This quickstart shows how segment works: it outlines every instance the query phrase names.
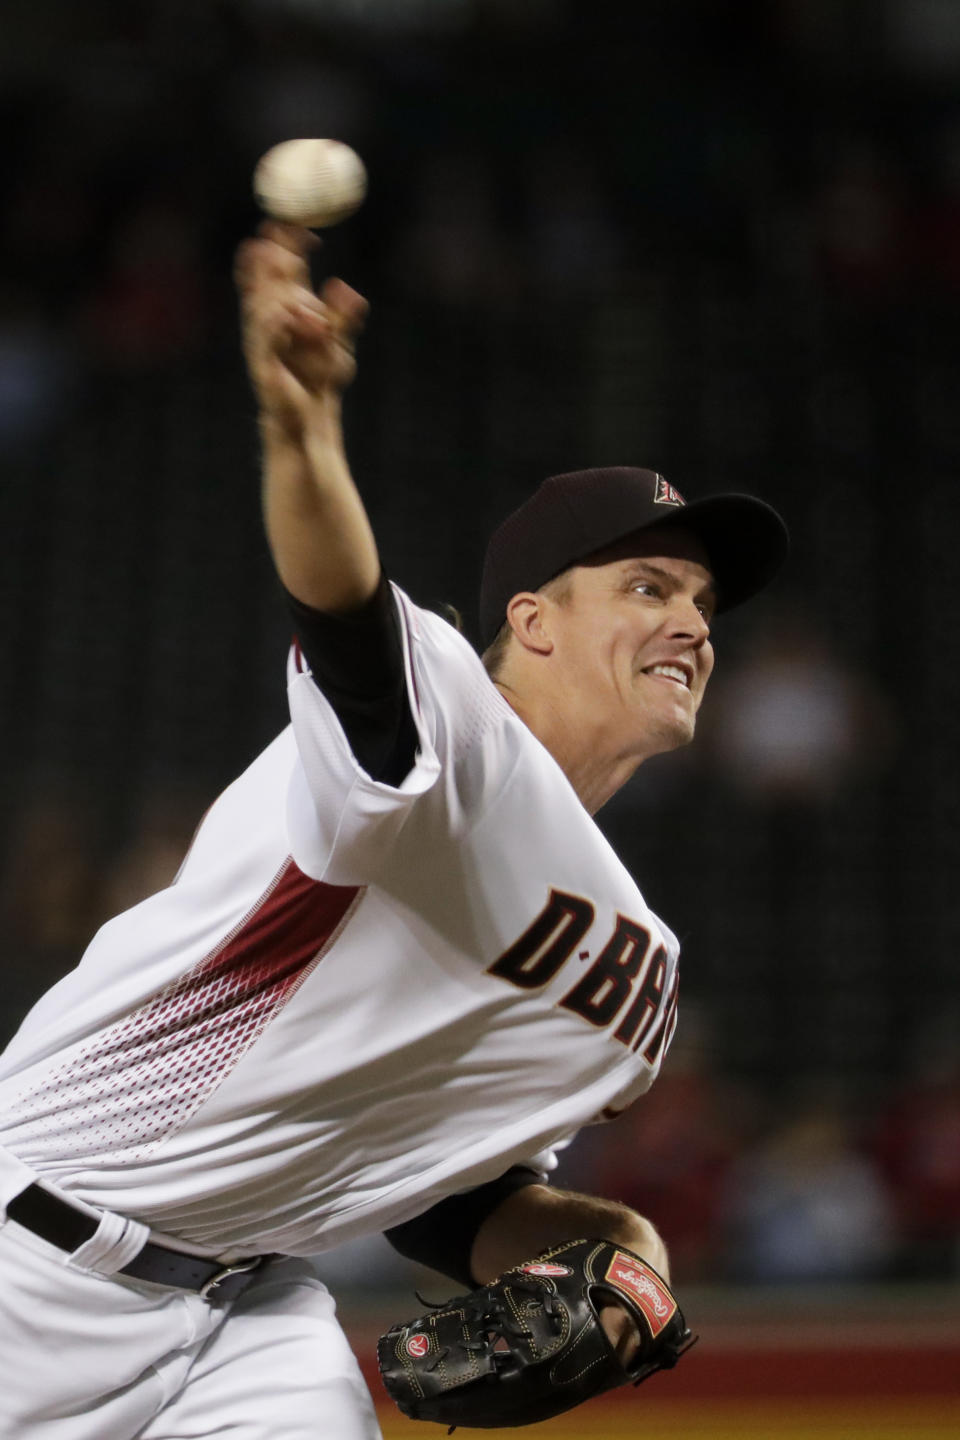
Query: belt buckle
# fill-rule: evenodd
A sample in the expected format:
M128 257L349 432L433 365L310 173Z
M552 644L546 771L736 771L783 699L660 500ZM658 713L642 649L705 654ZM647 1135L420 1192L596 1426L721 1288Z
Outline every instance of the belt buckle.
M229 1277L233 1275L249 1272L257 1268L262 1262L263 1256L256 1256L249 1260L225 1266L211 1277L199 1290L199 1296L204 1299L209 1298L213 1290Z

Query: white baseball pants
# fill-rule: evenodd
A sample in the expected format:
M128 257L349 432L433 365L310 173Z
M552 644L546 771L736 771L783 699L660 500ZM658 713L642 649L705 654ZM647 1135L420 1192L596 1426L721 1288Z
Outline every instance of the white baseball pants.
M0 1224L0 1440L198 1440L201 1436L240 1440L380 1440L372 1400L336 1316L333 1299L305 1261L291 1259L268 1264L237 1299L225 1306L212 1305L197 1294L94 1272L10 1220Z

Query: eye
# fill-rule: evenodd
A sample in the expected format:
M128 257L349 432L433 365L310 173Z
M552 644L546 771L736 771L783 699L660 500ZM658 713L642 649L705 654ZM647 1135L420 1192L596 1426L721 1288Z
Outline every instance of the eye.
M651 595L652 596L658 598L662 595L662 591L659 585L654 582L646 581L636 583L633 587L634 591Z

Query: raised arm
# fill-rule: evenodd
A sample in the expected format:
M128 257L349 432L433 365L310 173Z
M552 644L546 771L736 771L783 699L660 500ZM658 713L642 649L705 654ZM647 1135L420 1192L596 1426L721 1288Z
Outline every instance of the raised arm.
M312 288L307 257L316 240L307 230L269 222L237 252L236 279L240 295L245 359L258 404L263 447L263 506L266 531L279 577L288 591L307 607L331 613L355 610L373 597L380 579L380 563L373 533L345 457L341 419L341 396L356 372L352 344L366 312L366 301L341 280L328 279L317 296Z

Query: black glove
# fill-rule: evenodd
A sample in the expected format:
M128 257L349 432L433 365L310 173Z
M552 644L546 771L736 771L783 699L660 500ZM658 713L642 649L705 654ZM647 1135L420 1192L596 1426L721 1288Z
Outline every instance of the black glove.
M451 1301L427 1315L392 1328L378 1343L378 1360L385 1387L404 1414L414 1419L481 1428L510 1427L539 1422L564 1412L595 1395L627 1383L638 1384L659 1369L671 1368L694 1341L670 1288L650 1265L625 1248L599 1238L566 1242L505 1273L497 1281ZM610 1301L621 1304L637 1322L641 1341L627 1369L621 1365L599 1319L600 1308Z

